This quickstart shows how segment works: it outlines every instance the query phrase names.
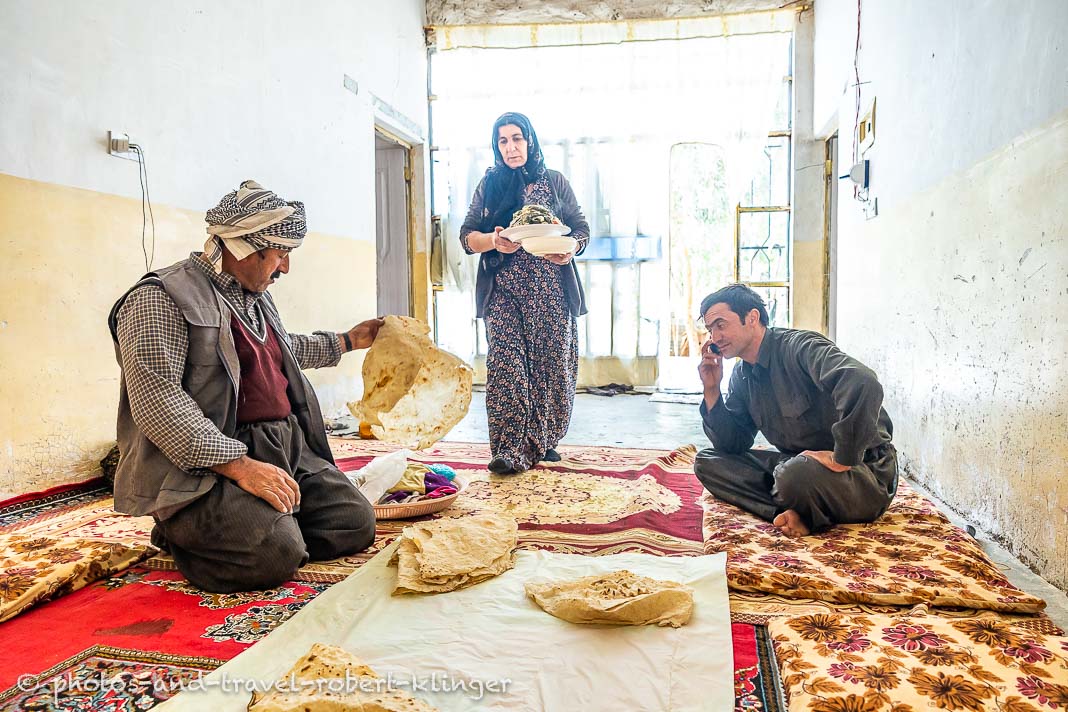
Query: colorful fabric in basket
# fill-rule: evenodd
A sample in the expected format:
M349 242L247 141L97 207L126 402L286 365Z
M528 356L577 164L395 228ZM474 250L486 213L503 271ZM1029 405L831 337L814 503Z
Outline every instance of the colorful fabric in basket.
M393 504L439 498L456 493L458 489L450 478L445 475L439 474L418 463L411 463L405 476L398 485L393 488L379 500L378 504ZM423 481L416 483L411 481L408 472L413 472L413 467L422 468L421 477ZM405 489L397 489L402 483Z

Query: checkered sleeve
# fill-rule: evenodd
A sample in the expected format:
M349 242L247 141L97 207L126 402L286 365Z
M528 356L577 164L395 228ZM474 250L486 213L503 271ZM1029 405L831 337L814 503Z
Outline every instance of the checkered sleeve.
M117 332L125 382L134 421L146 436L178 467L193 474L206 475L206 468L237 459L248 451L244 444L223 434L181 386L188 346L188 333L184 318L172 299L159 286L147 285L134 291L129 295L117 314Z
M337 365L341 359L342 353L337 333L322 331L316 331L311 335L289 334L290 347L297 362L301 369L328 367Z

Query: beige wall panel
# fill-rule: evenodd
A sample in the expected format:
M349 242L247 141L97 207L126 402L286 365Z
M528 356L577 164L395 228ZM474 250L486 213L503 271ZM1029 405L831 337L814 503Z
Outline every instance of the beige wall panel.
M304 243L291 260L291 273L278 281L271 291L275 298L287 329L296 333L310 333L316 330L345 331L363 320L375 317L376 299L375 244L314 233L309 233ZM361 399L363 393L361 373L364 351L345 354L337 367L305 371L315 388L324 414L330 416L348 413L346 402Z
M1068 184L1068 111L1054 121L1006 145L970 169L951 176L868 222L848 204L840 214L839 282L841 286L839 340L843 348L877 370L886 389L886 407L895 425L894 439L909 471L957 510L1002 541L1053 584L1068 590L1068 287L1068 201L1055 197L1059 187Z
M97 472L97 462L114 442L119 371L105 320L114 301L145 272L141 248L141 201L0 174L0 231L5 257L0 289L0 439L0 493L24 492L85 478ZM375 313L374 244L312 233L295 254L291 273L272 290L289 330L345 329ZM200 248L204 235L203 213L155 205L156 239L155 267L166 266ZM339 412L347 401L362 394L359 354L349 354L338 368L310 372L326 413Z
M824 270L825 244L823 240L813 241L797 241L793 243L794 276L793 291L793 328L812 330L812 331L823 332L824 290Z

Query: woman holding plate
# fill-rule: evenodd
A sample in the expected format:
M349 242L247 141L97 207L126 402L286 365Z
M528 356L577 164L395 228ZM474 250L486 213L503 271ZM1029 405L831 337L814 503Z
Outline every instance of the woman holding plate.
M484 319L488 343L486 400L492 457L487 469L498 474L518 474L542 460L559 461L555 447L567 432L573 407L578 368L577 317L587 313L584 293L573 258L584 250L589 238L589 227L567 179L560 173L545 167L539 141L527 116L509 111L494 122L491 139L495 162L477 186L459 236L463 247L469 254L481 253L476 285L477 316ZM525 226L524 230L554 237L567 232L574 240L561 240L571 251L539 255L522 248L523 237L507 238L514 215L528 205L539 205L549 209L562 225Z

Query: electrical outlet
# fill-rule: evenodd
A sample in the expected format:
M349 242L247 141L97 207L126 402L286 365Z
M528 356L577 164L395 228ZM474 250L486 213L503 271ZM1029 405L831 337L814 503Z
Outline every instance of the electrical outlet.
M120 131L110 130L108 133L108 151L109 155L134 161L138 161L138 157L136 153L130 149L130 139L128 134Z
M872 196L864 204L864 214L866 220L870 220L878 216L878 208L877 197Z

